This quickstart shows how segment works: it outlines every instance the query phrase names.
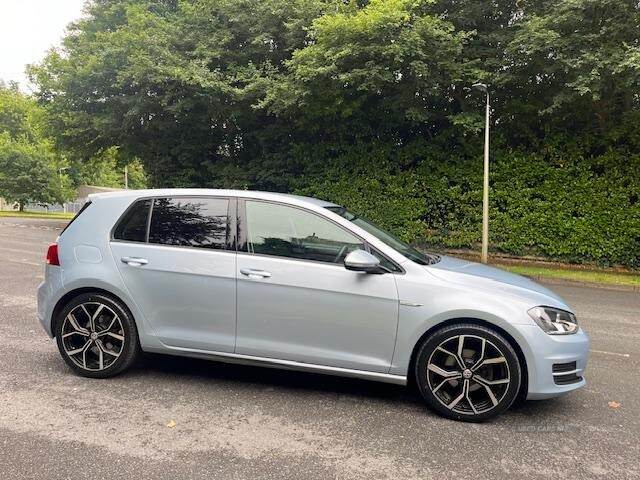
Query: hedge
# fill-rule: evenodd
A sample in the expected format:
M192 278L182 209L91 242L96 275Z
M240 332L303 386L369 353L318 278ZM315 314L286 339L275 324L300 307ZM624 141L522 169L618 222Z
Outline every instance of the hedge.
M610 150L595 156L584 157L578 148L568 148L565 143L562 148L547 147L538 152L496 151L491 159L490 182L490 249L519 256L533 255L566 262L617 265L640 269L640 155ZM482 187L482 157L470 157L466 152L453 152L446 158L419 145L397 146L367 144L345 148L328 161L325 152L318 153L318 158L307 159L316 165L294 180L292 186L296 193L319 197L341 204L393 231L407 241L433 248L478 248L481 237Z

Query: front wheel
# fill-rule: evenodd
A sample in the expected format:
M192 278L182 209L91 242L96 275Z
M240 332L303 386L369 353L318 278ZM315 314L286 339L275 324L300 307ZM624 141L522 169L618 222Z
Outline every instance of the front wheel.
M514 402L519 390L522 376L520 363L514 350L507 340L497 332L487 327L471 324L462 323L443 327L430 336L420 347L415 365L415 376L418 387L423 397L429 406L444 417L462 421L479 422L493 417L506 410Z
M139 344L137 330L133 319L127 308L118 300L106 295L95 293L88 293L80 295L69 302L61 312L56 322L55 335L60 353L64 360L78 375L94 378L106 378L116 375L131 366L135 361L139 352Z

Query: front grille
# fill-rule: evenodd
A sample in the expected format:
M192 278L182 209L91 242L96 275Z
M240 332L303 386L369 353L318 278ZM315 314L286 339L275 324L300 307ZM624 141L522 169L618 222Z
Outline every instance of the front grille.
M553 364L552 368L553 372L554 373L558 373L567 372L571 371L576 370L577 366L575 361L572 361L574 362Z
M582 380L582 377L577 374L577 365L575 361L572 362L553 364L552 367L554 383L558 385L566 385L579 382Z

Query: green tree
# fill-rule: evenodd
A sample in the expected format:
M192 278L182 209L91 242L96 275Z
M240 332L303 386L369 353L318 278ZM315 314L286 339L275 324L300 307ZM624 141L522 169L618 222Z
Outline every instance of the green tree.
M27 141L35 141L43 136L43 128L44 112L33 99L20 92L17 84L6 85L0 81L0 131L6 134L13 139L21 138Z
M87 2L87 16L71 27L60 51L52 51L41 65L31 68L32 79L40 86L39 97L50 112L57 143L87 159L115 145L124 158L140 158L154 185L237 185L286 189L291 184L280 174L284 168L295 176L309 167L303 152L316 149L328 152L358 142L386 140L391 144L406 144L425 136L431 140L430 148L444 152L454 149L465 153L478 147L478 139L469 135L482 127L482 99L467 88L479 78L492 84L496 140L506 147L539 148L550 136L578 134L597 151L625 136L637 148L640 8L635 0L497 0L489 3L472 0L375 0L367 1L317 0L115 0Z
M636 0L557 0L542 2L530 2L534 7L525 7L520 18L511 29L513 34L504 51L504 68L495 74L495 79L509 91L514 103L509 107L517 123L539 123L539 130L544 134L595 132L601 137L633 115L636 121L640 98L640 6ZM537 119L525 115L531 112L537 115Z
M26 203L36 203L44 205L61 201L63 193L68 184L64 180L56 185L58 178L57 172L53 166L53 158L51 145L46 143L34 143L11 139L4 133L0 138L0 195L10 202L17 202L22 212Z
M78 172L78 178L76 182L91 185L116 188L125 188L124 173L125 167L119 157L117 148L113 147L105 150L85 161L77 160L73 163L73 169ZM143 167L139 160L135 159L127 163L128 175L128 187L131 189L140 189L148 187L147 177Z
M336 131L375 138L385 134L390 141L400 141L422 134L433 135L450 124L450 119L460 113L449 101L464 85L473 80L477 72L471 68L463 55L463 47L469 36L466 32L455 32L454 26L429 12L431 2L407 0L371 0L362 8L349 4L336 13L328 13L316 19L309 31L308 45L294 52L287 64L286 78L275 78L265 103L277 112L283 112L302 124L305 132L321 130L323 136Z
M34 99L23 94L14 86L0 88L0 196L11 202L18 202L21 210L27 202L44 204L64 201L71 196L72 192L69 177L59 169L66 166L64 158L57 154L50 139L44 137L44 112Z
M40 66L31 69L31 77L40 87L39 96L51 114L58 144L75 149L84 159L114 145L126 158L139 157L156 185L196 185L214 182L218 174L218 163L256 155L275 144L283 134L276 118L254 106L262 96L267 79L283 68L283 61L305 42L305 27L330 4L341 3L312 0L201 0L188 2L122 0L106 2L88 2L88 17L72 26L61 51L52 51Z

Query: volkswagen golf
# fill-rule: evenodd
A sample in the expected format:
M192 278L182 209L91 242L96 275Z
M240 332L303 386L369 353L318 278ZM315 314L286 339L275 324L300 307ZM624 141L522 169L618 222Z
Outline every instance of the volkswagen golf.
M556 294L530 280L488 266L417 250L380 228L339 205L311 198L264 192L196 189L162 189L94 194L48 250L44 282L38 287L38 317L46 333L56 340L62 358L76 374L94 378L113 377L131 366L142 351L307 371L393 383L415 385L429 407L447 418L470 421L484 421L508 409L516 400L553 398L583 386L589 342L570 307Z

